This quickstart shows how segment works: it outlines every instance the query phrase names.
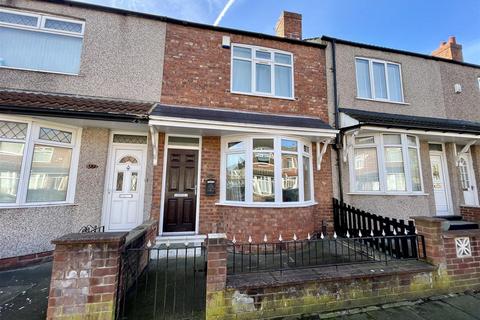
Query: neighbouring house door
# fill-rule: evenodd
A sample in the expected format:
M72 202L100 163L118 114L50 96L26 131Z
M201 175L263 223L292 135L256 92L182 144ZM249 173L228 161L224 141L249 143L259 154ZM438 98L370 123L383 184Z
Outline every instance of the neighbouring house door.
M110 168L111 172L110 177L108 193L108 202L106 206L107 214L107 230L112 231L119 231L129 230L137 226L142 223L143 213L144 190L145 172L146 150L127 147L113 147Z
M197 182L198 164L198 150L169 149L167 159L166 186L164 209L164 232L186 232L195 231Z
M479 205L478 199L477 188L473 168L472 161L470 152L460 156L458 164L461 185L462 191L463 189L464 203L467 205Z
M444 156L442 152L430 152L430 159L432 175L433 184L433 188L436 210L436 215L447 215L451 213L450 207L448 183L447 184L446 169L444 163Z

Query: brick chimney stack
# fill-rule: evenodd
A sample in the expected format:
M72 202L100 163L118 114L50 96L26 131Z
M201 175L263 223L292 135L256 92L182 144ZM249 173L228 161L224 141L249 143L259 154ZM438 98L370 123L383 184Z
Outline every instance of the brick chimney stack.
M300 40L302 39L302 15L297 13L283 11L278 20L275 27L276 35L280 37L295 39Z
M448 42L442 42L439 47L439 48L432 52L432 56L463 62L463 58L462 47L461 45L456 43L456 39L454 36L450 36L448 40Z

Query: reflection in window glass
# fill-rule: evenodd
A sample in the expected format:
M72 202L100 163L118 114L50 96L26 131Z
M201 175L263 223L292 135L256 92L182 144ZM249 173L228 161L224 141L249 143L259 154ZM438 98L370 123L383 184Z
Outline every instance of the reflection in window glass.
M417 149L415 148L409 148L408 153L409 151L410 168L412 180L412 191L421 191L421 182L420 169L418 156Z
M245 154L227 154L226 173L226 200L233 201L245 201Z
M27 202L38 202L61 201L65 201L67 194L69 176L72 150L68 148L56 147L39 145L35 145L27 193Z
M405 191L406 187L404 167L402 149L401 147L386 147L385 150L385 159L386 177L387 191Z
M258 202L274 202L275 198L274 181L275 183L274 174L274 154L271 152L255 152L253 155L253 201Z
M282 151L287 151L296 152L297 150L297 142L293 140L289 140L283 139L281 141L281 145Z
M271 66L267 64L259 64L258 62L255 66L256 70L256 75L255 79L256 85L256 91L259 92L266 93L270 93L271 91Z
M387 145L401 145L401 137L402 136L398 135L385 134L384 136L383 134L384 140L384 144Z
M299 201L298 168L298 156L293 154L282 154L282 198L284 202L292 202Z
M118 172L117 174L116 187L116 191L122 191L123 189L123 184L124 172Z
M356 137L355 140L355 144L358 145L367 144L371 144L375 143L375 140L373 136L368 136L364 137Z
M170 136L168 139L168 143L171 147L172 145L179 146L198 146L199 144L199 138L193 137L184 137L174 136Z
M253 139L253 150L273 150L274 146L274 142L273 139Z
M4 142L0 142L0 203L15 203L16 199L21 169L24 147L23 143Z
M381 63L373 62L373 76L374 80L375 98L386 99L388 98L387 93L387 88L385 74L385 68L383 63Z
M377 162L377 153L376 148L363 148L359 149L355 149L355 161L354 165L356 189L358 191L379 191L380 189L379 176Z
M360 59L356 59L356 75L357 89L357 93L358 97L367 98L372 98L371 89L370 79L369 64L369 60Z
M234 142L229 142L228 145L228 149L232 151L235 150L243 150L245 147L245 143L242 141L238 141Z
M138 172L132 172L131 175L131 181L130 190L131 192L135 192L137 191L138 177Z
M304 200L306 201L310 201L311 199L311 192L310 173L310 160L307 156L303 156L303 167L304 187Z

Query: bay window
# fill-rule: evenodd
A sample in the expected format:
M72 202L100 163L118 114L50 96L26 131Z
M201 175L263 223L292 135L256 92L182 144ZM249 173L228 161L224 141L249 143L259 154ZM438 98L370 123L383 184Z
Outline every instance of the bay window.
M73 202L73 198L74 162L78 153L76 139L78 133L76 129L70 128L59 128L34 122L12 119L0 119L0 205L6 206L30 204L48 204Z
M368 193L382 192L387 193L407 193L422 192L422 186L419 155L419 144L417 136L402 134L370 134L372 135L359 136L354 138L353 159L351 162L351 183L353 192Z
M378 60L365 58L355 58L356 71L357 97L360 98L394 102L404 102L402 81L400 64Z
M232 48L231 92L251 94L284 98L293 98L293 57L291 53L270 49L244 45L234 44Z
M288 137L272 136L265 137L261 136L243 136L239 137L227 137L222 139L222 189L221 196L222 202L264 206L280 204L312 202L313 198L311 151L310 142Z

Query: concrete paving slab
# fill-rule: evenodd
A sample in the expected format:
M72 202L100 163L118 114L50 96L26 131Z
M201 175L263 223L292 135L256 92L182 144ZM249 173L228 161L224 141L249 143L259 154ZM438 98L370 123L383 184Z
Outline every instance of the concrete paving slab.
M442 299L442 303L443 302L447 304L464 312L468 314L476 319L480 319L480 297L478 298L468 295L460 295L460 296L448 298L449 299Z
M452 319L459 320L477 320L474 317L460 310L461 309L454 308L450 305L444 302L439 300L440 301L430 301L426 303L414 306L408 307L410 310L422 318L428 320Z
M375 311L368 312L369 316L371 316L371 319L375 319L381 320L385 319L394 320L402 320L406 319L411 320L423 320L425 319L421 317L415 313L408 309L408 307L399 307L395 308L392 308Z

